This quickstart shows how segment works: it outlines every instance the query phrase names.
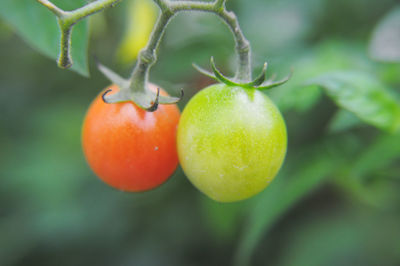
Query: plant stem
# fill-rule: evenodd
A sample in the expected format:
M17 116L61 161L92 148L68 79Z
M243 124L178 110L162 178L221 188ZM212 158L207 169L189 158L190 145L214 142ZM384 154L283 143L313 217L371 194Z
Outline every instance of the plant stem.
M208 2L181 0L176 1L164 0L152 0L159 6L161 13L154 28L149 41L139 54L137 62L130 77L129 88L130 93L123 95L122 99L127 95L131 95L131 100L137 103L140 102L139 106L148 106L147 101L150 95L147 91L147 86L149 71L152 66L157 60L157 50L166 28L171 19L178 13L184 11L200 11L212 13L221 18L229 27L234 37L239 61L236 72L235 81L242 83L247 83L251 81L251 49L248 41L241 30L236 16L233 12L227 11L225 4L227 0L215 0L212 2ZM113 6L123 0L98 0L72 11L65 11L59 8L47 0L36 0L40 3L45 6L57 16L61 32L61 50L58 62L60 67L67 68L72 65L71 52L71 34L73 26L81 20L91 15ZM172 103L164 98L160 103L165 102Z
M58 20L61 32L61 49L58 60L58 66L59 66L63 68L68 68L72 66L72 60L70 52L72 27L71 27L67 25L60 19Z
M61 50L59 56L58 62L58 66L62 68L68 68L72 66L71 49L71 35L73 26L78 22L83 19L91 15L113 6L123 0L99 0L90 3L82 7L72 11L65 11L59 8L48 0L36 0L40 3L46 7L56 15L59 23L61 34Z
M251 49L249 41L245 37L243 33L240 28L236 15L232 12L228 12L224 9L220 14L221 17L230 28L235 38L236 46L236 50L239 57L239 62L238 69L236 75L237 80L243 82L247 82L251 81L252 77L251 70Z
M79 21L91 15L99 12L103 10L114 6L123 0L97 0L86 5L73 11L66 12L68 13L68 18L72 23L72 25L77 23Z
M133 90L138 89L137 82L141 85L147 81L148 73L157 58L156 52L161 39L165 31L165 29L171 18L179 12L184 11L201 11L213 13L219 16L230 28L234 36L236 44L236 50L239 57L239 63L235 78L239 82L251 82L251 52L250 45L240 28L237 18L233 12L228 12L225 7L226 0L217 0L211 3L209 2L187 1L177 1L171 2L167 0L154 0L161 10L161 14L154 29L147 46L140 52L137 63L133 71L131 78L131 89Z
M131 77L131 81L130 88L134 91L136 87L138 90L145 90L145 85L148 79L148 74L149 70L154 63L157 59L156 51L158 47L166 28L166 26L169 22L172 16L169 12L162 12L158 19L148 42L146 48L142 49L139 54L137 63L132 73Z
M64 15L64 11L59 8L49 1L47 0L38 0L36 1L40 3L49 9L51 11L58 17L60 17Z
M227 11L225 7L225 1L221 0L217 0L213 3L206 3L187 1L180 1L172 3L171 6L172 10L177 11L187 11L196 10L214 13L220 17L229 27L234 36L236 45L236 50L239 57L239 63L236 75L236 79L240 82L249 82L251 79L251 51L249 41L245 37L243 33L240 28L236 15L232 12Z

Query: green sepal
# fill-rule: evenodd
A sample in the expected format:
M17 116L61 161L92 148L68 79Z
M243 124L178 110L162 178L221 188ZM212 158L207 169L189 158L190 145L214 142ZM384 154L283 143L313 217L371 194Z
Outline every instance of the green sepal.
M265 90L273 88L282 85L288 81L291 77L293 71L286 77L283 79L278 81L274 81L275 75L271 76L271 78L265 81L266 77L266 73L268 65L269 64L265 63L261 72L259 76L252 81L247 83L240 83L233 80L223 75L217 68L213 57L211 57L211 66L213 73L204 69L197 65L193 63L193 67L198 71L204 75L217 81L225 84L231 86L238 86L244 88L261 90Z
M267 72L268 63L266 62L265 61L262 71L258 77L251 82L246 84L243 84L249 87L255 87L260 85L265 81L266 77L266 70Z
M146 81L139 85L138 83L134 84L123 78L114 72L110 69L99 63L97 63L98 68L104 75L108 79L119 87L119 91L109 95L110 90L105 91L102 96L103 101L109 104L125 102L132 102L141 108L147 111L152 112L157 110L159 104L174 104L180 101L184 97L183 89L181 89L179 97L164 96L160 95L160 88L157 88L156 92L151 91L147 86Z
M241 86L240 84L233 81L226 77L217 69L215 64L214 57L211 57L211 66L215 76L217 80L219 80L221 82L231 86Z
M290 74L286 76L286 77L279 81L273 81L273 78L270 79L265 82L256 88L259 90L267 90L284 84L288 81L289 81L293 73L292 69L290 73Z
M206 70L198 65L194 63L192 65L197 71L206 76L217 81L219 81L215 76L214 74Z

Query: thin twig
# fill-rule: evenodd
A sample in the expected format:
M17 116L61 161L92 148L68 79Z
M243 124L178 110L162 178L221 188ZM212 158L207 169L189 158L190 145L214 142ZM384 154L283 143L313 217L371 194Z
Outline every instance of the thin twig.
M113 6L123 0L99 0L90 3L82 7L72 11L65 11L59 8L48 0L37 0L38 2L46 7L57 16L60 29L61 33L61 48L58 60L58 66L62 68L68 68L72 66L71 49L71 35L73 26L78 22L83 19L91 15Z
M55 5L49 1L47 0L37 0L37 1L46 7L51 11L58 17L62 17L65 13L62 9L59 8Z
M242 83L251 82L251 52L250 45L240 28L236 15L226 9L226 0L216 0L213 2L191 1L185 0L172 1L166 0L152 0L159 6L161 13L154 28L146 47L142 49L139 54L137 62L132 72L129 84L129 92L123 95L130 95L133 101L137 103L140 102L139 106L147 106L147 100L150 94L147 90L147 84L150 69L157 59L157 50L166 28L171 19L178 13L184 11L202 11L212 13L221 18L228 26L232 32L236 43L236 49L239 59L235 80ZM71 52L71 34L73 26L79 21L91 15L113 6L123 0L98 0L72 11L65 11L59 8L47 0L36 0L40 3L45 6L57 16L61 32L61 50L59 58L59 66L66 69L72 65Z

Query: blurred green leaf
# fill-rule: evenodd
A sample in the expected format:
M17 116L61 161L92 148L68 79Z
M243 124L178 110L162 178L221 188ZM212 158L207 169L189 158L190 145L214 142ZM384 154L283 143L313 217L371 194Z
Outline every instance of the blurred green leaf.
M25 220L27 219L26 215L15 214L14 216L4 218L3 216L0 222L0 247L2 247L0 250L0 265L15 265L21 255L27 254L34 246L36 238L36 234L26 227ZM19 234L24 236L22 237L14 237Z
M398 190L399 183L393 177L399 176L398 172L387 172L400 161L400 133L395 134L380 134L373 143L369 145L357 156L352 161L345 174L335 181L340 187L359 200L373 206L387 209L399 205L400 196Z
M207 198L203 196L202 199L202 205L204 213L211 230L212 230L216 240L230 241L236 233L242 217L243 215L244 207L247 206L247 201L237 202L228 204L216 202Z
M329 130L332 132L336 133L340 132L362 125L362 122L357 116L350 112L343 109L341 109L337 111L329 125Z
M305 225L300 225L300 227L289 242L286 252L286 256L283 256L281 265L289 266L296 265L306 265L310 266L331 265L329 262L333 261L338 254L349 256L351 252L358 250L365 240L363 237L364 233L359 224L356 225L350 222L348 217L343 217L344 215L337 217L334 216L327 218L321 215L321 217L315 217L315 221L309 221L309 223Z
M310 193L328 177L332 175L334 171L338 169L340 164L344 161L344 156L335 155L336 151L332 152L331 145L336 146L328 142L318 145L310 150L302 152L294 161L296 165L291 171L281 174L265 191L255 198L255 204L249 214L248 221L242 233L242 238L239 244L235 259L235 265L250 265L251 256L257 245L265 234L279 218L283 214L306 195ZM338 144L343 141L341 139Z
M287 236L286 242L287 244L282 252L282 259L278 265L281 266L304 266L337 265L347 266L358 265L396 265L398 261L400 254L398 246L400 244L399 237L400 230L393 230L396 226L397 220L392 217L379 218L368 213L361 213L356 208L339 212L333 211L316 213L307 219L300 221L296 221L296 226L292 232ZM377 241L381 239L384 241Z
M314 84L322 87L338 106L353 113L362 120L367 123L375 126L379 128L390 132L394 132L398 130L400 126L400 104L388 90L379 81L368 74L363 72L348 71L344 72L332 72L321 76L311 80L307 84Z
M389 64L387 63L383 63L381 64L380 64L378 69L377 71L379 74L380 79L385 83L389 85L394 87L395 86L400 85L400 63L393 63Z
M23 194L25 198L31 198L30 204L39 204L51 208L57 209L64 204L71 201L71 195L79 190L81 185L86 180L82 178L82 173L87 174L88 170L81 151L80 138L80 128L86 107L68 102L59 101L51 106L46 106L35 112L31 112L29 122L31 125L29 128L30 135L22 140L18 143L14 143L14 152L10 153L6 164L2 167L5 174L13 178L10 178L2 180L2 185L15 193L19 193Z
M349 195L348 200L353 202L356 200L373 207L382 209L387 210L395 209L399 206L400 196L398 192L399 188L399 182L389 178L387 176L379 175L376 173L372 176L371 172L368 176L368 180L358 180L348 176L343 176L335 180L337 185L340 190L345 192Z
M297 47L303 45L306 39L310 34L314 28L319 17L324 11L324 5L327 0L304 0L300 2L289 0L252 0L250 5L248 1L240 1L236 0L237 4L237 11L245 32L252 44L253 49L256 54L262 56L268 56L271 50L285 53L289 50ZM257 5L257 9L253 7ZM278 28L276 25L280 25Z
M369 52L374 59L387 62L400 62L400 6L393 9L379 22L374 31L372 37L369 48Z
M373 71L375 63L367 58L363 52L364 46L360 43L334 39L324 41L300 54L296 54L293 58L286 58L283 68L279 68L279 72L284 73L288 71L291 66L294 70L292 78L285 84L269 92L274 101L282 111L293 110L303 112L307 111L313 107L321 98L322 93L318 86L304 86L304 82L310 79L331 71L359 69L365 71Z
M60 43L60 32L55 15L46 8L34 0L0 0L0 17L12 26L15 30L27 43L40 52L49 57L54 59L58 58ZM72 37L72 58L74 63L71 69L85 76L88 76L87 49L88 47L88 25L87 21L83 21L74 26ZM74 9L82 6L87 2L83 0L71 0L67 1L57 0L52 0L61 8L68 10Z
M400 133L395 134L383 134L376 139L372 145L368 146L352 165L351 175L357 178L361 178L371 172L386 168L391 164L400 159Z

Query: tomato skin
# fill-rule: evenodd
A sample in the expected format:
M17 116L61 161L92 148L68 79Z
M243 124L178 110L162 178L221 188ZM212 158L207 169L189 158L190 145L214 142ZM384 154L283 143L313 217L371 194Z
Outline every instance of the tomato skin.
M183 112L179 123L177 141L179 160L184 171L189 180L201 191L214 200L221 202L231 202L246 199L260 192L273 180L283 163L287 147L287 136L285 123L279 111L269 98L261 92L254 89L245 89L222 84L212 85L196 94L186 106Z
M140 108L131 102L108 104L104 103L100 93L91 105L85 117L82 132L82 140L83 150L88 163L97 176L107 184L119 190L134 192L150 190L165 182L172 175L178 164L178 160L176 148L176 132L180 114L178 107L174 105L160 105L155 112L148 112ZM112 90L110 95L118 90L117 86L113 85L108 88ZM156 87L150 83L150 88L155 91ZM161 91L160 95L166 95L165 91Z

